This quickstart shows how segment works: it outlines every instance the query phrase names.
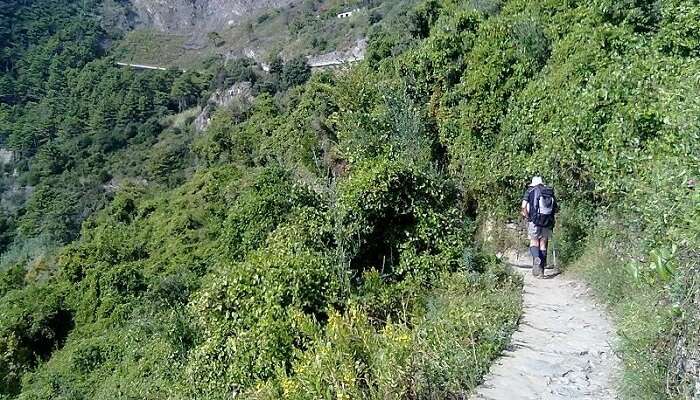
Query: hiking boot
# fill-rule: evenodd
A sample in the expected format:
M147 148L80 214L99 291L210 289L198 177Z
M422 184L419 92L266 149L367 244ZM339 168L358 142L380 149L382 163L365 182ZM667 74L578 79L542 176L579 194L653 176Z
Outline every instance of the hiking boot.
M533 275L537 277L541 275L542 275L543 272L541 260L539 257L534 257L533 260L533 264L532 271Z
M546 269L547 267L546 258L541 258L540 261L541 261L539 269L540 271L540 278L544 279L546 275Z

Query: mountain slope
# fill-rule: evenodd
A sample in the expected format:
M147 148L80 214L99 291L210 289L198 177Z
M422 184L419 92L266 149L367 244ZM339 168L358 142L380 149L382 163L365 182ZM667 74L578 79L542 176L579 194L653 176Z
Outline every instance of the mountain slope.
M226 27L238 23L260 11L270 10L300 2L296 0L202 0L188 1L184 0L170 1L148 0L131 0L131 9L138 15L140 23L154 28L163 32L186 34L203 33L221 30Z
M119 18L105 18L105 25L117 26L124 25L135 29L127 32L125 40L118 42L116 53L121 60L130 62L184 68L200 68L202 64L217 59L229 60L239 58L252 58L260 64L269 64L277 55L287 60L300 56L319 56L336 52L343 53L356 47L356 43L363 40L384 20L393 20L402 15L415 4L415 0L356 1L318 0L305 2L293 1L219 1L167 2L138 1L124 5L106 3L102 14L131 14L132 18L122 17L129 22L108 22ZM351 12L346 18L339 18L338 14Z
M700 105L694 95L700 72L700 7L694 0L675 0L656 5L641 1L502 1L440 2L428 0L373 28L365 61L347 71L311 74L302 61L275 62L267 74L242 61L184 73L171 71L137 73L120 69L94 45L103 32L79 18L66 30L19 51L25 54L9 76L13 94L2 101L3 141L22 157L17 166L19 186L37 186L25 208L9 220L20 227L11 242L20 247L65 228L64 220L79 226L47 253L4 253L0 283L0 393L7 398L292 398L463 398L479 384L493 358L506 346L520 313L520 280L507 272L475 234L481 220L514 218L523 187L533 174L543 175L556 189L562 206L555 244L563 262L580 264L601 297L611 303L620 331L624 370L620 393L630 398L696 397L698 250L700 212L697 188ZM212 89L250 80L256 99L217 109L205 134L194 134L189 121ZM103 211L81 213L84 187L107 191ZM87 46L64 45L85 38Z

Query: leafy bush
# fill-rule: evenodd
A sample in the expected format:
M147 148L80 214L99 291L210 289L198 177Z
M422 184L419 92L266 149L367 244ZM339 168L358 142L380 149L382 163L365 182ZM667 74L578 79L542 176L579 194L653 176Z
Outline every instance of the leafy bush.
M450 207L459 195L449 182L398 162L378 160L357 167L351 178L343 182L339 188L338 209L341 229L338 233L339 242L350 258L350 267L357 279L367 267L380 270L389 280L400 279L406 275L415 274L427 276L455 266L457 257L449 250L458 249L465 243L463 225L459 211Z
M49 359L54 351L63 345L74 326L73 315L67 307L63 298L64 294L62 288L55 286L33 286L23 290L10 291L1 298L2 311L0 318L0 369L3 373L0 382L0 393L14 395L20 392L20 382L22 375L30 370L40 363Z
M419 295L404 306L414 310L410 323L388 319L378 330L374 328L368 315L353 306L344 314L330 313L325 329L321 331L311 326L307 327L312 339L308 349L299 355L292 367L292 372L280 371L275 379L261 387L250 390L247 394L252 398L266 399L347 398L396 399L412 396L427 398L459 397L473 388L487 370L491 360L498 355L507 342L519 312L518 282L491 275L481 278L459 272L440 276L433 290L424 291L413 285Z
M503 271L497 272L501 265L492 265L483 276L477 277L464 274L455 274L445 277L436 288L426 304L426 315L420 320L415 333L414 384L417 397L426 399L462 397L477 386L481 379L487 372L491 362L509 342L510 335L516 326L516 320L512 318L520 313L520 297L517 291L513 291L519 284L518 280Z
M297 57L285 63L281 73L281 79L285 88L289 88L303 84L311 77L311 69L304 57Z

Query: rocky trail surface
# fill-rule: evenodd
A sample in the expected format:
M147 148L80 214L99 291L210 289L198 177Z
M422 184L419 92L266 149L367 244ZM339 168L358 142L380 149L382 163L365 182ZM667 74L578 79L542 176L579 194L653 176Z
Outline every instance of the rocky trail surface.
M550 270L546 270L547 276L543 279L533 277L530 271L531 259L524 254L511 254L505 260L524 276L523 313L518 329L513 335L509 348L493 365L483 384L476 389L472 400L490 399L495 400L520 399L594 399L598 400L617 399L614 388L617 375L619 361L613 351L617 335L603 308L594 302L583 284Z

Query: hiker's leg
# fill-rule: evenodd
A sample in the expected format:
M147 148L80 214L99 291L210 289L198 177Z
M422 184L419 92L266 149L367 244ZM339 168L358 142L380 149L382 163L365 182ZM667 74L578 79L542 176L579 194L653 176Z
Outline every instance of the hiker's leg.
M533 259L541 257L539 251L540 242L537 229L530 221L528 224L529 252L532 255Z
M541 262L542 267L546 266L548 239L549 239L547 235L543 235L541 239L539 241L539 255Z
M533 262L532 265L532 272L534 276L540 276L542 272L541 264L542 265L540 256L539 241L541 236L539 228L535 226L532 222L528 222L528 237L530 242L529 251L532 257Z

